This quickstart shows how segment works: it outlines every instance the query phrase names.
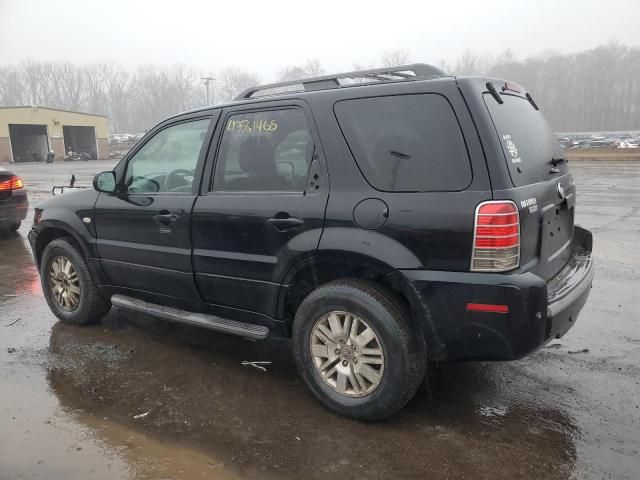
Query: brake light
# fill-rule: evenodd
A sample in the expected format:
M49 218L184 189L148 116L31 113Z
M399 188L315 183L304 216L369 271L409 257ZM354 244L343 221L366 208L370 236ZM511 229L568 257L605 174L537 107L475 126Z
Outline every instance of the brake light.
M23 188L23 182L21 178L13 174L8 180L0 181L0 191L8 191L17 190Z
M487 201L478 205L475 215L473 249L471 264L471 271L486 272L501 272L514 269L519 266L520 254L520 235L519 214L516 204L511 201Z

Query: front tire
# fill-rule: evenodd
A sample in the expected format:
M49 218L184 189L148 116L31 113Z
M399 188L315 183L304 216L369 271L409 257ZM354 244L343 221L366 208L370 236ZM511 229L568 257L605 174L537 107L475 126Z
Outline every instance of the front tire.
M102 298L98 289L92 279L86 262L75 243L71 239L60 238L52 241L46 246L42 256L40 272L42 288L47 302L53 313L64 323L76 325L83 325L98 322L109 311L110 305Z
M340 280L323 285L307 296L298 309L293 326L293 338L296 362L300 373L309 387L324 405L337 413L357 419L371 421L384 419L399 411L415 394L424 376L426 366L424 337L409 325L411 315L407 307L392 293L374 284L357 280Z

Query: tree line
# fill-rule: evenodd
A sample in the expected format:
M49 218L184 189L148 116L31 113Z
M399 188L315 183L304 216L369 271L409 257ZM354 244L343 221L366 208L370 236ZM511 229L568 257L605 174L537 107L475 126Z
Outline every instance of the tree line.
M467 50L454 63L439 62L439 66L453 75L484 75L508 79L525 86L540 106L556 131L583 131L640 129L640 48L625 46L612 42L591 50L570 54L550 52L520 60L509 49L499 55L479 54ZM206 105L206 91L198 69L180 64L169 66L143 65L131 73L115 63L98 63L78 65L67 62L43 62L28 60L16 65L0 66L0 106L34 105L108 115L113 132L143 132L168 115ZM256 74L229 66L217 72L211 88L211 104L230 100L246 88L261 83L262 79ZM325 70L317 59L311 59L304 64L284 67L276 76L276 81L293 80L325 74ZM377 62L352 65L353 69L398 65L412 62L411 53L398 49L384 53Z
M497 56L477 55L468 50L448 69L458 75L485 75L510 80L523 86L529 91L556 132L624 130L640 130L640 48L625 46L613 41L594 49L572 54L560 54L556 52L548 52L523 60L516 59L512 51L508 50Z

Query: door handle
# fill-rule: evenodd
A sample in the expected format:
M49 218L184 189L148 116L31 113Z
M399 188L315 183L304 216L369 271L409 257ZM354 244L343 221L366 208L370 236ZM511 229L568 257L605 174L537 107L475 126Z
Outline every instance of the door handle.
M296 217L276 217L268 219L267 223L272 226L279 231L285 231L297 228L304 224L304 220Z
M180 219L181 215L163 210L160 213L153 216L154 220L161 225L166 226L171 223L175 223Z

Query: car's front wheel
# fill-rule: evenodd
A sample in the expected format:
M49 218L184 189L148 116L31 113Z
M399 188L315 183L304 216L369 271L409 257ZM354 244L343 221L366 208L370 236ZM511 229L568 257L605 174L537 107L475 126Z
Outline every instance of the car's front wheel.
M379 420L390 416L399 410L413 397L423 378L426 365L424 337L412 328L409 322L411 316L406 306L391 293L376 285L358 280L342 280L329 283L320 287L307 296L297 311L293 327L293 336L296 360L301 375L317 397L330 409L346 416L364 420Z
M43 291L48 304L53 313L64 323L83 325L99 321L108 311L110 306L101 296L96 285L94 284L86 262L74 242L66 238L60 238L52 241L46 246L42 256L40 272Z

